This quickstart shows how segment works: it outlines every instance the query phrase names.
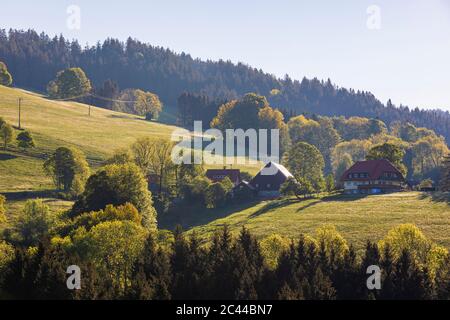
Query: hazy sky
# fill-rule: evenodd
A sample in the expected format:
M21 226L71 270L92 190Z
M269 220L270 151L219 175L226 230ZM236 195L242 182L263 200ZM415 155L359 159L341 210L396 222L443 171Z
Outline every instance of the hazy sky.
M279 0L275 1L255 0L160 0L94 0L39 0L3 1L0 13L0 28L28 28L78 39L83 44L88 43L93 44L108 37L125 40L129 35L145 42L170 48L178 52L184 52L203 59L222 59L245 63L281 77L287 74L296 79L307 77L330 78L339 86L371 91L384 102L390 97L397 104L450 110L450 0L327 0ZM81 10L81 27L78 31L67 28L67 9L69 5L77 5ZM373 11L367 9L375 4L381 10L379 16ZM379 29L372 28L379 25Z

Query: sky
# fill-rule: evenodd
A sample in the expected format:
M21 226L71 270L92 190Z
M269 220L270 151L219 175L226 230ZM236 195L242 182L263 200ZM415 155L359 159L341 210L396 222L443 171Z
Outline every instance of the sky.
M107 0L39 0L16 0L3 3L0 13L0 28L26 29L31 28L39 32L43 31L51 35L62 34L70 39L77 39L82 44L94 44L109 37L124 40L130 36L150 44L166 47L180 53L185 52L196 58L217 60L221 59L244 63L280 77L287 74L294 79L311 78L330 79L340 87L371 91L384 103L390 98L397 105L402 104L412 107L450 109L450 0L280 0L275 1L259 0L126 0L115 1ZM72 20L77 14L67 12L71 5L80 9L80 20Z

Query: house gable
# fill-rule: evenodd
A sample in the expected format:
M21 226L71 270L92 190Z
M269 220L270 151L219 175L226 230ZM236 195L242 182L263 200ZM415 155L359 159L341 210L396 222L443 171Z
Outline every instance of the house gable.
M283 166L277 163L271 162L266 165L252 180L250 183L258 192L279 192L281 185L285 182L290 178L293 178L293 175ZM274 170L275 174L269 175L267 173L273 172L271 171Z
M349 169L345 172L341 178L341 182L350 181L356 181L377 180L381 179L400 180L403 182L404 178L401 172L390 162L387 160L383 159L381 160L377 160L361 161L356 163Z

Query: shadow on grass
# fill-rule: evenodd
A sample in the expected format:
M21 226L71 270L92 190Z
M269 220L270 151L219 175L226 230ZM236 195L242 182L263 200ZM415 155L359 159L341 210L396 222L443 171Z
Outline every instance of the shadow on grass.
M254 212L250 217L251 218L255 218L266 213L275 209L279 209L290 205L299 202L297 199L281 199L283 200L278 200L272 201L263 206L262 208Z
M6 197L7 201L17 201L30 199L45 198L52 198L56 196L56 192L53 190L44 190L40 191L26 191L10 192L0 193Z
M446 204L450 205L450 192L425 192L420 194L419 198L422 200L426 199L430 199L434 202L441 203L448 203Z
M136 120L140 120L142 119L137 116L131 114L123 115L118 115L112 114L114 115L109 115L106 117L110 118L119 119Z
M12 160L17 158L17 156L11 154L1 153L0 154L0 161L3 161Z
M356 201L362 199L366 197L366 195L348 195L340 194L336 193L331 195L320 197L309 197L302 199L298 199L292 198L274 201L267 204L253 214L252 214L251 218L257 217L270 211L288 206L294 204L298 204L301 206L295 212L300 212L308 208L312 207L321 203L332 202L347 202Z
M208 224L213 221L227 217L233 214L253 207L260 202L254 201L246 203L230 205L224 208L212 209L207 209L203 207L183 205L172 211L158 216L158 229L174 230L177 225L182 226L183 230L188 230L195 227Z
M348 202L357 201L365 198L369 195L360 194L356 195L338 194L334 194L330 195L321 199L323 203L324 202Z

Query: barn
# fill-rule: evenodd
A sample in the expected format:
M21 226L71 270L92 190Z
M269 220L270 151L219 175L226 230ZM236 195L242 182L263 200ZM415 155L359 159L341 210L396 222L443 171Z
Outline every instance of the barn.
M281 185L285 183L289 178L294 178L292 174L282 165L274 162L270 162L250 181L250 185L252 186L259 197L270 198L275 198L280 196L280 191Z

